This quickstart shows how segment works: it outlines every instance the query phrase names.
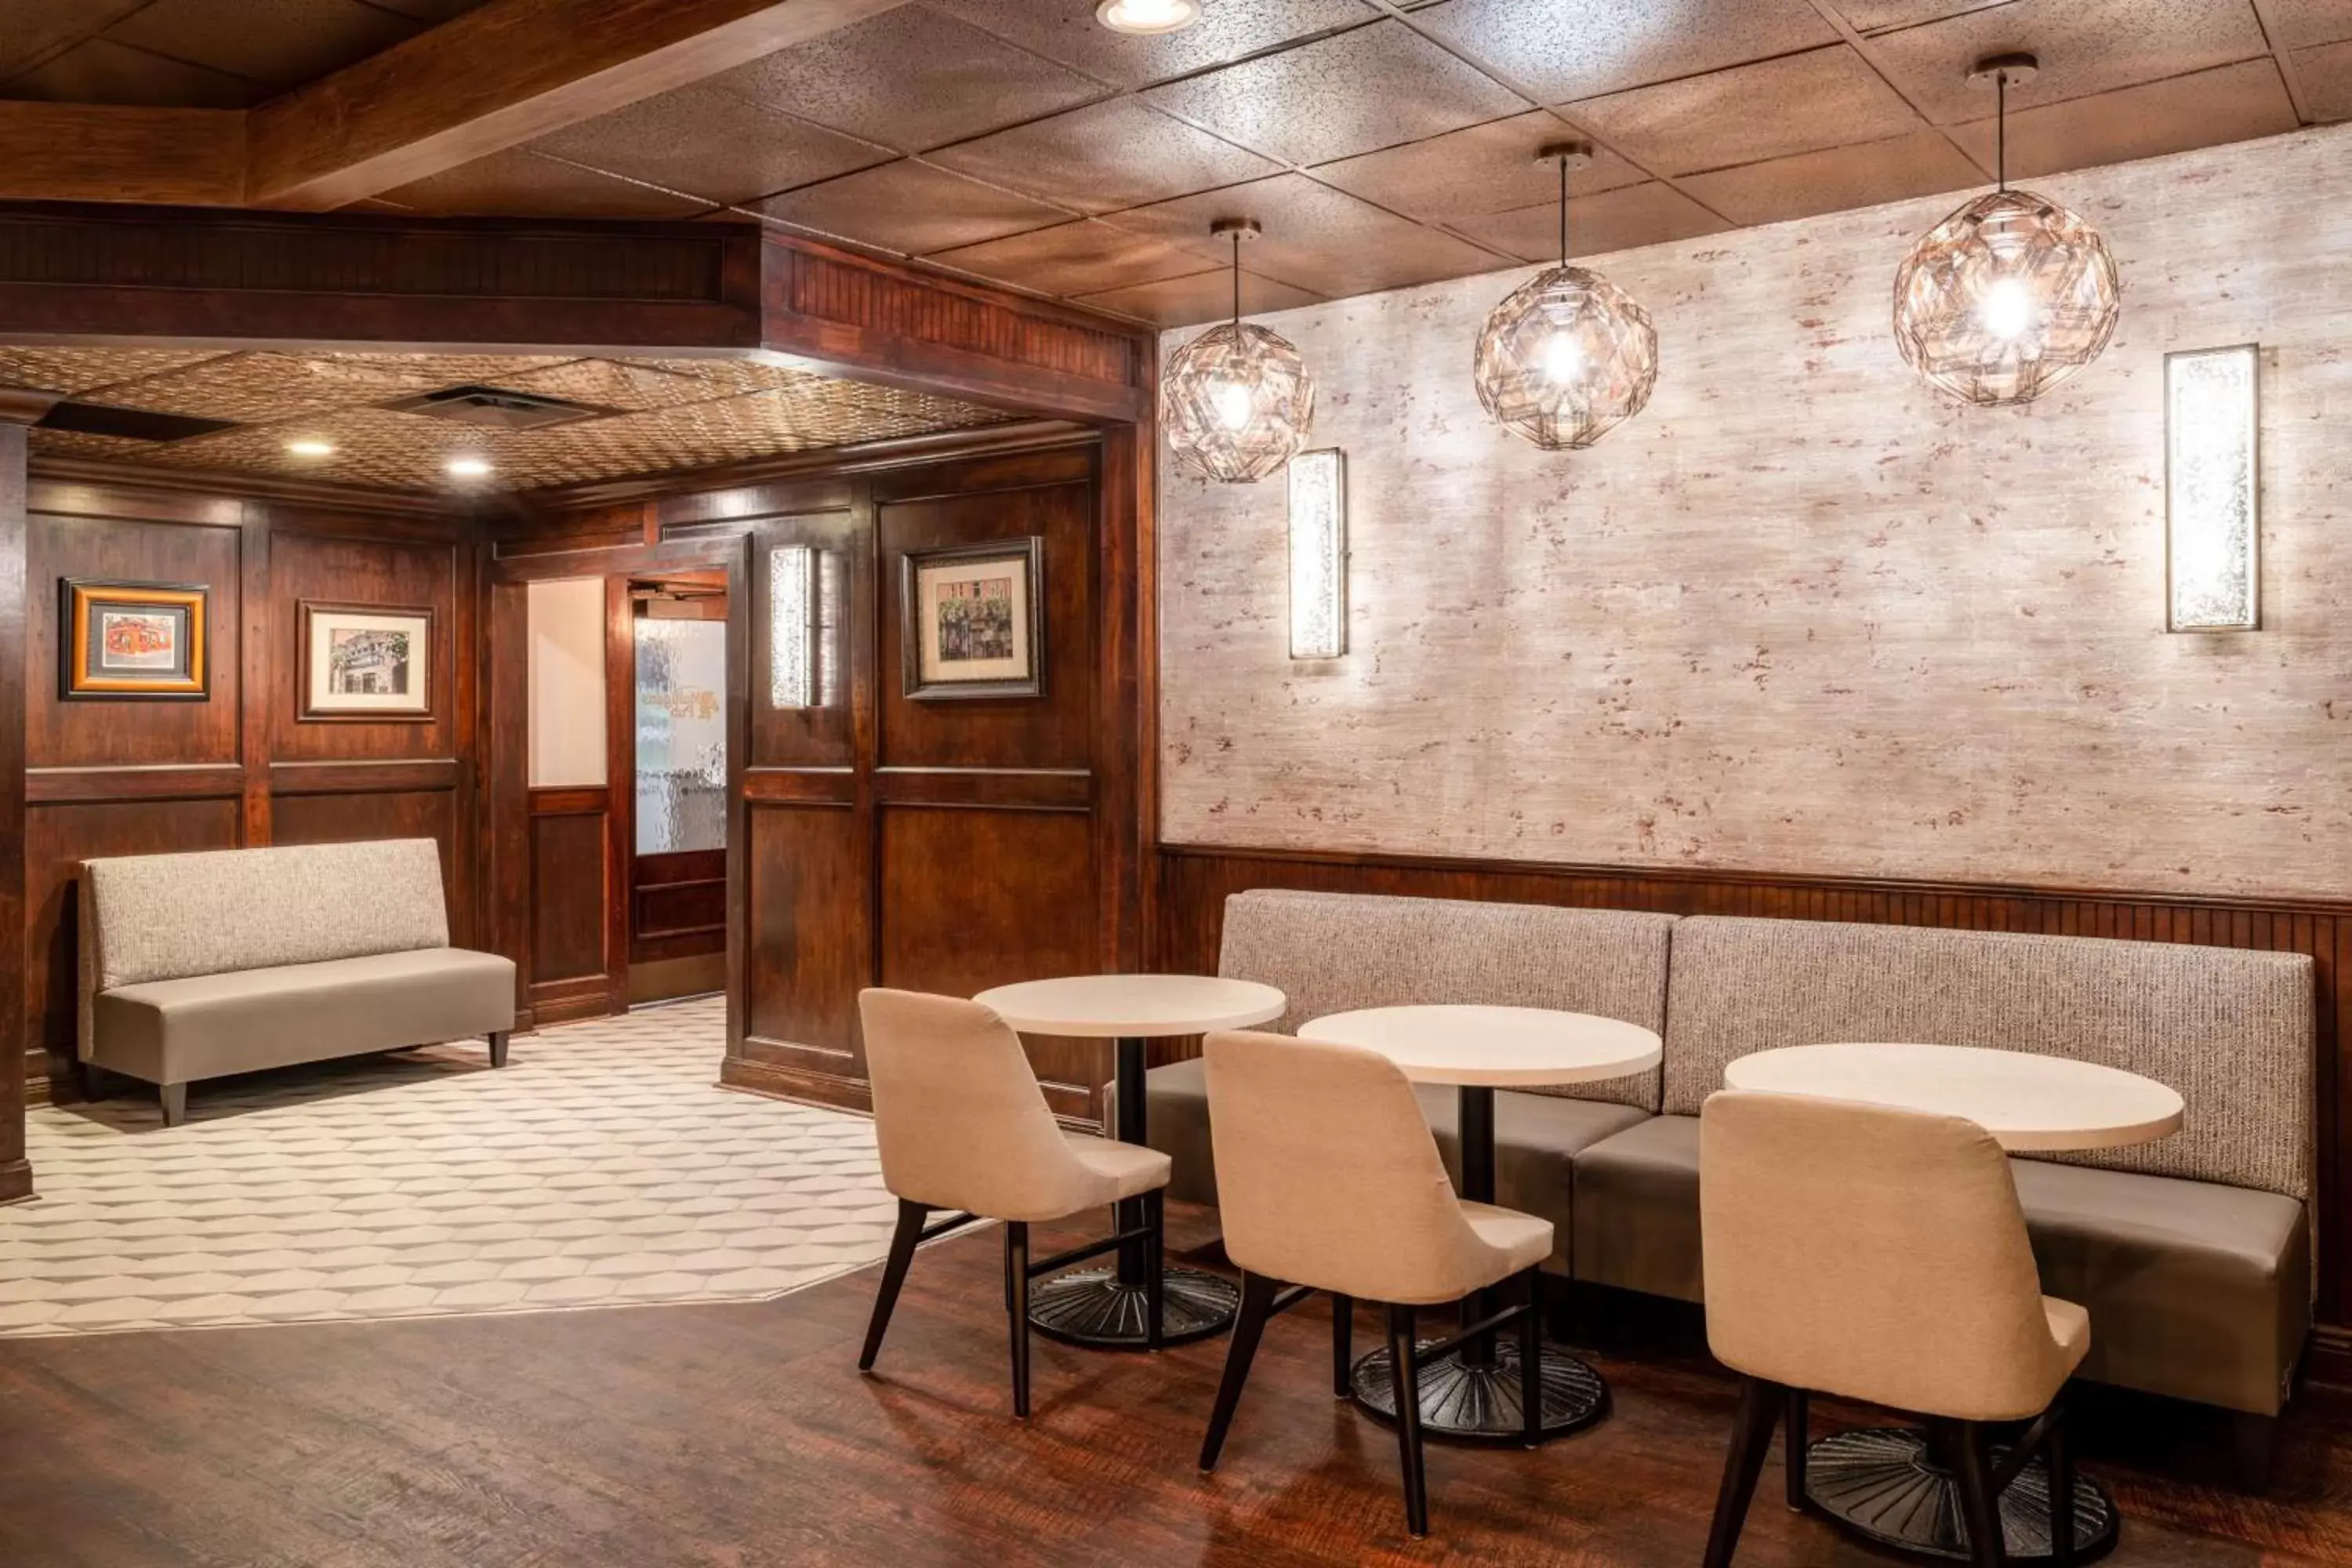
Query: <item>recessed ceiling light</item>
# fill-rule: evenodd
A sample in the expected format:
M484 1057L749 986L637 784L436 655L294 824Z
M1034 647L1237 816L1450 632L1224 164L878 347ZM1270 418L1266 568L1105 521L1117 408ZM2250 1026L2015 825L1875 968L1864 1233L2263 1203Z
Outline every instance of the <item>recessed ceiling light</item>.
M286 450L297 458L315 458L331 456L337 449L331 442L315 438L302 438L288 441Z
M487 477L493 472L493 466L488 459L476 457L460 457L450 459L446 465L446 470L451 477L460 479L478 479Z
M1157 35L1179 31L1199 22L1202 14L1202 0L1100 0L1096 12L1098 22L1114 31L1132 35Z

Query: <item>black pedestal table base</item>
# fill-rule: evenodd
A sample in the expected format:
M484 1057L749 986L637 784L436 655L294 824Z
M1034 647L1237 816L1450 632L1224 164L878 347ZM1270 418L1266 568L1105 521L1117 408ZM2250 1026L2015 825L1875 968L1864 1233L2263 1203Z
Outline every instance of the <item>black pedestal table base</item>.
M1422 1368L1418 1380L1423 1433L1465 1440L1517 1443L1524 1440L1517 1346L1503 1339L1496 1343L1492 1364L1466 1364L1458 1352ZM1543 1348L1540 1377L1543 1436L1553 1437L1591 1426L1608 1413L1610 1394L1596 1370L1569 1352L1549 1345ZM1397 1406L1393 1366L1385 1348L1358 1360L1350 1378L1357 1401L1376 1415L1393 1421Z
M1807 1495L1813 1507L1851 1532L1875 1544L1915 1555L1965 1562L1969 1560L1958 1484L1949 1470L1930 1459L1927 1433L1914 1426L1847 1430L1812 1444L1807 1451ZM2029 1462L2001 1493L2000 1506L2008 1561L2015 1565L2049 1562L2052 1556L2049 1470L2037 1460ZM2076 1561L2084 1563L2110 1551L2117 1539L2118 1519L2113 1500L2096 1481L2078 1472L2074 1486ZM2000 1465L2004 1451L1995 1448L1992 1463Z
M1089 1268L1071 1271L1034 1284L1031 1290L1030 1323L1037 1331L1065 1342L1099 1348L1146 1349L1147 1300L1143 1285L1122 1282L1112 1268ZM1208 1337L1228 1329L1236 1315L1240 1291L1235 1282L1200 1269L1171 1266L1163 1270L1162 1344L1174 1345Z

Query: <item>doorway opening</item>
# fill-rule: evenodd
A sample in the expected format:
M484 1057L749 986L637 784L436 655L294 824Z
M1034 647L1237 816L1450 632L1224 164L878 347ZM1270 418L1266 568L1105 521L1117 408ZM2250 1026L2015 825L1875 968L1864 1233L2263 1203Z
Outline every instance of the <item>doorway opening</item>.
M634 710L627 931L627 999L633 1005L720 992L726 982L728 769L728 590L725 572L713 570L632 578L627 586Z

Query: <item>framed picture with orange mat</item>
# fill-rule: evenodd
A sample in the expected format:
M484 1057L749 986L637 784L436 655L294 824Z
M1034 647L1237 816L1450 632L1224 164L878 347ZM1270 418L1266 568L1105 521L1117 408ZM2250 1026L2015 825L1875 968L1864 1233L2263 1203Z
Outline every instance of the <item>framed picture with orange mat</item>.
M60 585L60 696L66 699L207 700L208 589L199 585L63 579Z

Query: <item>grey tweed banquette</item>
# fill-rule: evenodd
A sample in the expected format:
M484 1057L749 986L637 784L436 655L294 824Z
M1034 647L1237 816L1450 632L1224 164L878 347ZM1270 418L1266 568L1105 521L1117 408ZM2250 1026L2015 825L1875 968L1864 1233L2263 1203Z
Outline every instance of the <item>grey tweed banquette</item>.
M1424 1001L1529 1005L1601 1014L1656 1029L1664 1040L1663 1066L1642 1077L1549 1093L1504 1091L1496 1096L1496 1201L1553 1220L1559 1240L1549 1271L1581 1281L1696 1302L1701 1296L1697 1111L1735 1057L1775 1047L1828 1041L1922 1041L2053 1054L2136 1070L2173 1087L2186 1102L2183 1131L2156 1143L2087 1155L2014 1159L2011 1166L2047 1292L2087 1308L2094 1332L2083 1377L2270 1418L2285 1401L2311 1320L2315 999L2311 961L2299 955L2103 940L1835 923L1664 915L1256 889L1227 900L1219 973L1278 986L1289 998L1281 1031L1332 1011ZM1202 1065L1191 1060L1153 1070L1148 1080L1150 1141L1174 1157L1173 1196L1215 1202ZM1427 1087L1422 1100L1449 1163L1455 1160L1454 1091Z
M167 1125L184 1119L186 1086L192 1081L349 1055L487 1036L494 1065L502 1065L514 1019L515 968L509 959L450 946L438 847L432 840L410 839L103 858L82 862L79 888L79 1058L84 1066L159 1085Z

